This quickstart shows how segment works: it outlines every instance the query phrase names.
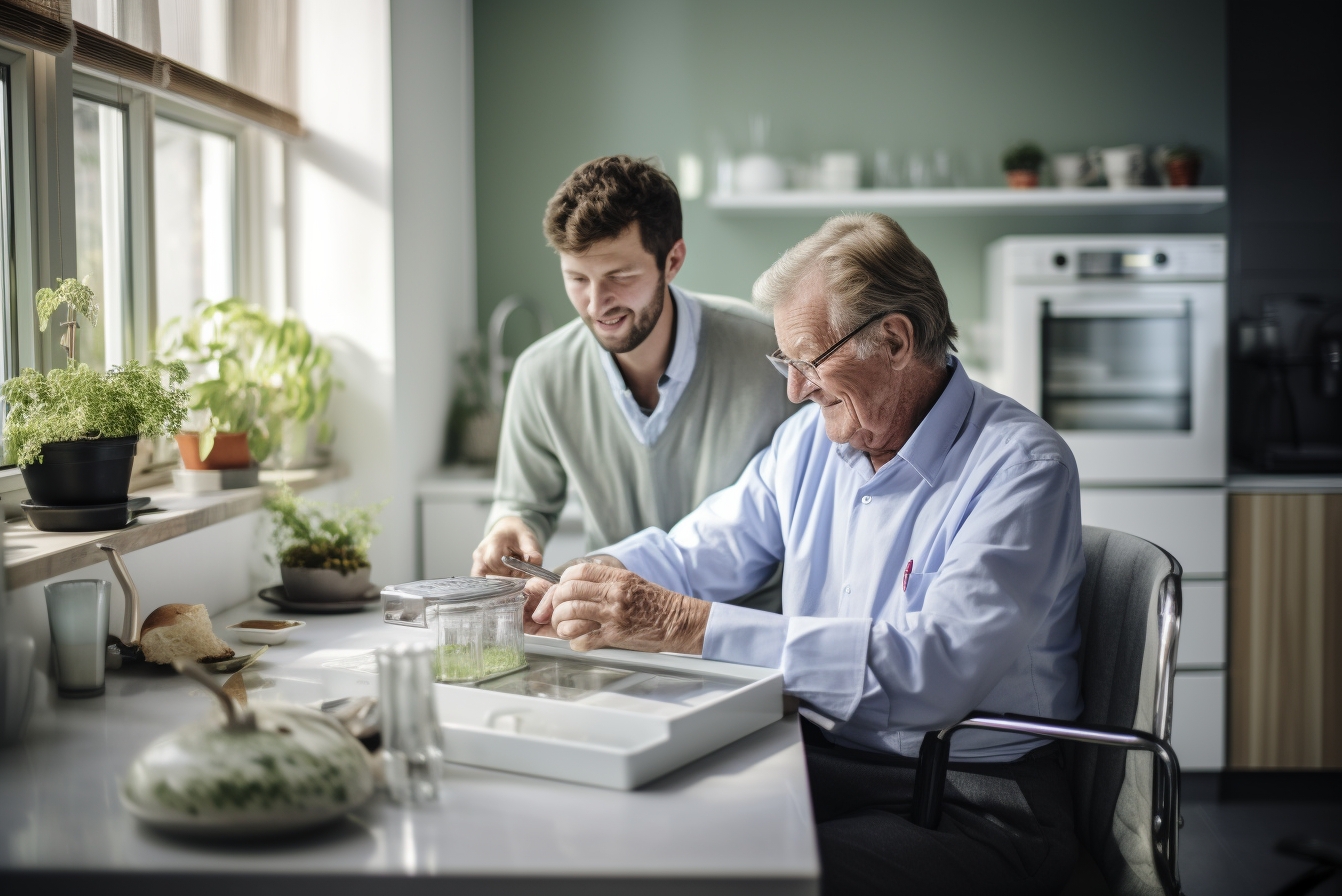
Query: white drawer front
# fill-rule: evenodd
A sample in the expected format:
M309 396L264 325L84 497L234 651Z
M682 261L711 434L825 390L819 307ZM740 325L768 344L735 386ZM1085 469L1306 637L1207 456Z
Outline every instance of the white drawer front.
M1223 666L1226 661L1226 604L1224 583L1188 581L1182 585L1183 608L1177 658L1178 667L1215 665Z
M1172 745L1177 755L1182 770L1220 770L1225 762L1225 680L1223 672L1188 672L1176 673L1174 689L1174 709L1172 721Z
M1181 564L1186 576L1224 576L1226 569L1227 514L1225 492L1219 489L1169 489L1081 488L1082 519L1085 524L1123 531L1153 542L1172 554Z
M467 575L471 573L472 553L483 537L483 531L492 502L491 498L480 497L446 501L423 500L421 506L421 548L424 567L422 573L427 578Z

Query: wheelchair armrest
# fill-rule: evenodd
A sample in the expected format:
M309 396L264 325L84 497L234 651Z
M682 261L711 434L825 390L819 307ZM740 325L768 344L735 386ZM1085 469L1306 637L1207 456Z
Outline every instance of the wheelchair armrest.
M947 769L949 762L951 736L960 729L971 728L1001 731L1152 752L1165 769L1167 818L1178 820L1179 769L1177 758L1169 744L1147 732L1112 726L1094 726L1032 716L978 712L945 729L926 733L921 747L915 780L912 821L921 826L935 829L939 824Z

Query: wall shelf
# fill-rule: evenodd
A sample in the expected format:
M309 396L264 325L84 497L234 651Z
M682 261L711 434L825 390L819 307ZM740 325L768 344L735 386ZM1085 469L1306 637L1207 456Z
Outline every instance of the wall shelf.
M1045 187L1023 190L999 188L866 189L842 192L792 190L750 195L709 195L708 206L725 213L759 215L834 213L846 211L880 211L927 215L986 214L1202 214L1225 206L1227 199L1225 186L1208 186L1188 188L1143 187L1126 189Z

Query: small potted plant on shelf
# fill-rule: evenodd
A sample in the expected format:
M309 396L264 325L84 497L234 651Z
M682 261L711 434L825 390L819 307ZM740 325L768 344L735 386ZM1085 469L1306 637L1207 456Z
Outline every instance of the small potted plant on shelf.
M340 384L330 374L331 352L317 343L305 325L293 315L277 324L259 307L235 298L214 303L199 301L192 315L169 322L159 337L166 356L185 360L196 374L192 390L192 409L198 412L199 430L179 435L178 442L184 465L189 469L223 469L264 462L274 454L280 454L279 466L288 467L308 462L313 456L311 446L330 444L331 430L322 418L334 388Z
M488 380L488 364L485 351L477 342L457 355L457 383L449 413L445 458L446 463L492 463L497 456L501 424L501 414L491 401Z
M142 363L132 360L103 374L74 359L75 311L94 324L98 313L91 290L74 280L63 280L56 290L43 289L35 297L42 330L62 302L72 308L67 322L66 365L42 374L30 368L4 383L3 395L8 407L4 428L5 461L19 466L32 500L37 505L78 507L126 503L131 472L139 440L173 434L180 428L187 414L188 393L178 386L188 377L185 364Z
M1038 144L1030 141L1024 141L1010 148L1003 156L1003 164L1008 186L1015 189L1034 188L1039 185L1039 171L1044 159L1044 152Z
M303 602L355 600L368 591L371 571L368 554L372 538L379 530L376 520L383 504L358 507L322 504L297 497L287 485L282 483L277 491L268 498L265 505L271 516L274 543L287 600Z
M1179 143L1161 152L1167 182L1169 187L1191 187L1198 183L1202 162L1201 152L1189 144Z

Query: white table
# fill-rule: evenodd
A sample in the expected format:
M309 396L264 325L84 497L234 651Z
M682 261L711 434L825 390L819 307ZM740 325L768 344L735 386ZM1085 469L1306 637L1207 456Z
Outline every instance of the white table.
M207 713L213 700L202 688L159 667L109 672L104 697L75 701L41 693L24 743L0 751L0 888L10 892L69 892L86 884L89 894L167 892L268 894L517 893L812 893L817 890L818 860L802 744L795 714L634 792L620 792L453 765L443 800L429 807L401 808L379 796L338 825L294 840L217 846L170 839L142 827L126 814L117 799L116 780L143 745L179 724ZM265 678L316 649L362 643L375 644L407 637L407 630L383 625L374 611L344 616L307 616L308 625L258 661L247 687L265 684ZM235 620L272 615L268 606L254 599L216 619L216 632Z

